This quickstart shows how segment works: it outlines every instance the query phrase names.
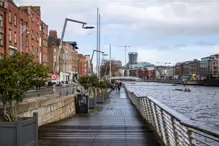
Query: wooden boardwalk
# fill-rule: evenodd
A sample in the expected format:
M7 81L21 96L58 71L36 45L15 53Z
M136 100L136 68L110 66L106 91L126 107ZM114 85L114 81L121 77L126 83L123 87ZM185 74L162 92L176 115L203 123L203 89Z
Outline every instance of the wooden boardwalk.
M123 88L120 92L113 91L110 96L109 103L103 105L103 110L94 114L90 116L76 116L72 118L62 121L50 124L40 127L39 132L39 139L42 144L39 146L102 146L157 146L156 140L154 138L152 132L145 123L143 123L138 113L135 108L131 105L130 101L127 97Z

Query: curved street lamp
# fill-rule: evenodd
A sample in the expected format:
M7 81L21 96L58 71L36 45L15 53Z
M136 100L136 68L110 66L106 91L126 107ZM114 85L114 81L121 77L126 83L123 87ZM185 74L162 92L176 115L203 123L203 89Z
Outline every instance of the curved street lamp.
M64 37L67 24L68 21L76 23L82 24L82 28L85 29L94 29L94 27L92 26L84 26L88 24L85 22L80 21L72 19L66 18L64 24L62 33L61 38L60 45L59 46L59 50L56 62L55 61L54 72L58 72L57 66L59 59L60 54L62 47Z

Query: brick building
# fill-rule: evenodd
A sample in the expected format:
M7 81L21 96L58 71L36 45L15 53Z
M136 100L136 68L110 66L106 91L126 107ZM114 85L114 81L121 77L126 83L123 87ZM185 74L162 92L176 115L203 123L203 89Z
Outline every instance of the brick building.
M8 47L6 44L6 53L9 53L11 55L16 51L14 50L20 51L20 42L19 38L20 30L19 23L20 25L20 20L19 9L16 5L12 0L9 0L8 3L8 7L7 14L8 20L6 24L6 31L8 31L8 36L6 32L6 41L8 37L8 41L9 42Z
M87 76L88 74L88 63L86 58L87 57L81 54L78 54L79 59L78 64L78 70L79 76Z
M26 36L28 41L26 41L28 45L28 50L27 48L28 53L33 55L36 62L38 62L41 64L47 65L47 60L48 48L47 44L48 40L48 27L41 19L41 11L39 6L21 6L23 7L18 7L22 10L28 15L28 22L25 26L24 24L21 26L23 31L27 30L29 36Z
M177 63L175 66L175 68L174 75L176 79L182 79L183 78L184 70L184 63Z
M50 30L48 40L48 48L49 46L48 53L48 64L50 73L53 73L58 71L59 77L58 81L66 81L71 82L78 78L78 61L79 59L77 51L73 48L72 44L68 42L63 42L62 50L60 52L60 58L56 67L57 67L54 71L55 64L57 60L59 50L60 40L57 35L57 31L55 30Z
M7 47L5 46L8 46L8 42L6 40L4 36L6 36L7 35L8 37L7 33L6 28L7 30L7 17L8 19L7 14L8 4L5 2L0 2L0 53L4 53L5 52ZM4 57L0 56L0 59Z
M12 54L16 51L23 53L28 53L33 55L34 57L34 61L46 65L47 63L47 55L48 27L41 19L41 14L40 7L38 6L25 6L19 7L15 4L13 0L6 0L4 4L5 5L7 9L3 9L1 5L0 14L0 21L2 20L4 22L2 26L2 30L4 30L4 32L0 31L0 39L3 43L3 45L1 45L0 52L3 52L7 54ZM45 34L45 36L42 35ZM42 44L44 43L45 45Z
M194 61L187 61L185 62L183 67L184 67L183 71L183 75L185 79L187 79L191 80L192 78L192 76L194 73L199 80L200 70L200 61L196 59L192 60Z

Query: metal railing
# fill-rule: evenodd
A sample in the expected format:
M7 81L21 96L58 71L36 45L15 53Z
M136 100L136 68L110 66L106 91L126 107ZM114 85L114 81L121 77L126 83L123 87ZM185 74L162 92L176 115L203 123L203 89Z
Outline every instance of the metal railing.
M126 90L128 95L128 96L132 102L139 111L143 118L151 125L158 135L164 145L169 146L219 146L219 131L214 129L215 128L210 127L196 121L194 121L172 109L167 106L159 101L151 97L138 97L132 92L130 92Z
M67 86L65 87L56 87L55 90L55 94L54 91L52 87L51 87L39 90L37 90L25 93L25 98L38 97L40 97L50 95L56 94L57 95L62 96L71 95L69 94L74 94L74 86Z

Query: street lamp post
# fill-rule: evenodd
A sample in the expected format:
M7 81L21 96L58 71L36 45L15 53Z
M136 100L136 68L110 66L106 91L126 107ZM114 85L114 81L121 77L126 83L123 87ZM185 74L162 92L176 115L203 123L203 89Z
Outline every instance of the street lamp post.
M93 51L90 61L90 71L89 72L91 73L92 62L94 54L94 52L95 52L99 53L97 52L105 54L104 53L104 52L97 50L93 50ZM97 76L98 74L98 68L97 70Z
M127 48L132 47L130 46L124 45L126 46L117 46L120 47L124 47L125 49L124 48L125 52L125 66L126 64L126 58Z
M88 24L85 22L80 21L67 18L66 17L64 24L64 26L62 32L61 39L59 47L59 50L56 63L55 64L54 71L55 69L57 73L58 72L57 63L59 60L60 54L62 47L64 37L67 24L68 21L77 23L82 24L82 28L85 29L92 29L95 27L91 26L84 26ZM57 71L56 69L57 67Z
M109 67L110 77L110 84L111 82L111 78L112 74L111 67L112 63L111 65L111 43L109 46L109 52L110 56L109 54L110 62L110 67L109 65L110 69Z

